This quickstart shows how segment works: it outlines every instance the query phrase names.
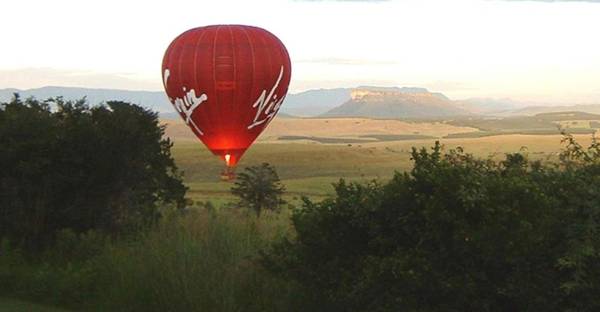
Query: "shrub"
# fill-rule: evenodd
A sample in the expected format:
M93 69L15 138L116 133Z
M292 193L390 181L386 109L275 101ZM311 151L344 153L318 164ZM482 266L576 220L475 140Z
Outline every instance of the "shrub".
M438 142L431 151L413 149L414 169L408 173L398 173L387 183L358 184L341 181L335 185L336 197L317 203L305 199L303 207L293 214L293 224L298 235L278 242L264 258L265 265L280 276L302 284L312 310L331 311L598 311L600 307L600 226L600 149L596 141L586 150L567 135L567 145L559 164L553 165L530 161L520 153L506 155L505 161L479 160L459 149L444 153Z
M234 185L231 190L232 193L240 198L239 206L247 208L255 212L258 217L263 210L277 211L285 202L281 197L286 188L281 183L277 173L274 167L267 163L264 163L259 166L254 166L245 168L244 172L239 174Z

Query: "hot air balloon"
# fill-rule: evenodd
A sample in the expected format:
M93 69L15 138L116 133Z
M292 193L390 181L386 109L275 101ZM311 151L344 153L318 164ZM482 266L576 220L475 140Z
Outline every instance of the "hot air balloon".
M245 152L275 116L282 104L286 95L291 75L291 64L286 48L276 36L259 27L240 25L212 25L188 30L174 39L165 52L162 64L162 74L165 91L172 104L188 126L213 154L219 156L226 164L225 176L231 176L234 168Z

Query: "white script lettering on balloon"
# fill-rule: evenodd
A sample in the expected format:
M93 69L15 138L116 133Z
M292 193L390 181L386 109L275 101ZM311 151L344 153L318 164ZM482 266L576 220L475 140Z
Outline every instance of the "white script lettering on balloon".
M185 94L183 98L174 98L176 99L169 98L179 113L183 114L186 124L193 127L200 135L204 134L194 122L191 117L194 111L204 102L208 99L208 96L204 93L199 96L196 96L196 92L193 88L187 91L186 87L182 87ZM164 77L164 85L166 89L168 79L170 75L169 69L165 69L163 77Z
M275 93L275 91L279 85L283 76L284 68L282 64L279 75L273 87L267 95L267 91L263 90L261 94L252 107L257 109L255 117L252 123L247 128L249 130L255 127L264 123L268 123L275 115L278 111L285 97L285 96L279 99Z

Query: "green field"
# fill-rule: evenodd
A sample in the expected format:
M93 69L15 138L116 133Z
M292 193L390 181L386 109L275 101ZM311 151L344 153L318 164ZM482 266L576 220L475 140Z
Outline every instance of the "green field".
M287 199L298 198L303 195L315 198L320 198L332 193L331 183L343 178L354 180L366 180L376 178L387 178L391 177L395 169L406 169L409 165L408 153L402 152L390 151L383 147L373 146L353 146L329 144L285 143L259 143L253 145L247 152L238 166L238 171L244 167L267 162L273 164L276 168L287 189ZM208 200L222 204L232 199L229 190L231 183L220 181L220 173L224 165L218 158L214 156L200 143L187 141L175 144L172 151L178 165L184 172L185 182L190 189L188 195L191 199L203 201Z
M323 198L334 192L331 184L341 178L357 181L367 181L373 179L389 179L395 171L403 171L411 169L410 152L412 147L433 146L435 139L379 142L364 144L322 144L314 142L282 143L256 143L246 153L238 165L238 172L245 167L266 162L274 165L287 189L286 199L295 202L302 195L317 199ZM189 188L188 197L195 201L211 201L219 207L234 200L229 191L232 183L220 181L220 173L224 166L220 159L210 153L201 143L189 140L176 141L172 151L177 164L184 172L184 179ZM531 158L540 159L554 158L561 147L561 135L498 135L493 137L440 139L447 149L462 146L466 152L485 157L501 157L505 154L524 150ZM584 146L592 138L590 134L575 135Z

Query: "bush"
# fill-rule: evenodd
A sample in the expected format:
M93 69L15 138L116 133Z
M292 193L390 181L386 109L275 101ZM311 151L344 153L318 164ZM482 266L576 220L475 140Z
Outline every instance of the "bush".
M596 141L586 150L567 135L567 147L557 165L532 162L520 153L506 155L505 161L479 160L459 149L444 153L438 142L430 153L425 149L411 151L415 166L410 173L397 173L389 183L358 184L341 181L335 185L335 198L316 203L305 198L303 208L294 213L293 222L297 235L277 243L264 258L265 266L282 277L297 281L308 295L306 303L312 310L333 311L600 311L600 226L600 149Z
M278 175L274 167L267 163L264 163L259 166L254 166L245 168L244 172L240 173L237 178L235 184L231 189L232 194L240 197L239 206L247 208L254 212L259 217L264 210L277 211L286 202L281 198L285 188L281 183Z
M16 96L10 103L0 103L0 169L0 237L5 237L24 247L29 252L39 252L51 245L57 232L68 228L78 234L94 230L112 234L132 232L156 221L160 214L158 208L163 202L182 206L185 188L170 152L171 142L163 137L165 128L159 125L157 114L132 104L113 101L101 106L91 108L86 105L84 100L74 102L52 99L42 102L32 98L22 101Z

